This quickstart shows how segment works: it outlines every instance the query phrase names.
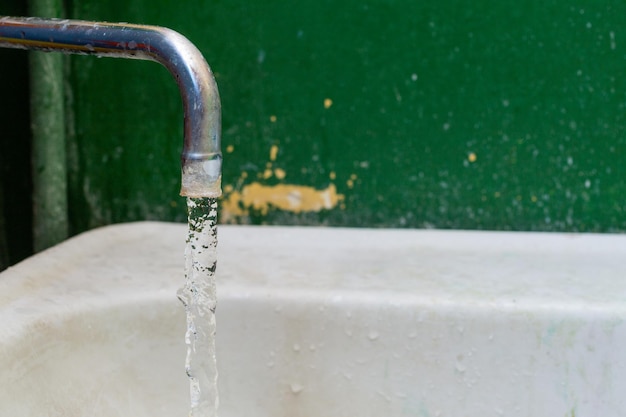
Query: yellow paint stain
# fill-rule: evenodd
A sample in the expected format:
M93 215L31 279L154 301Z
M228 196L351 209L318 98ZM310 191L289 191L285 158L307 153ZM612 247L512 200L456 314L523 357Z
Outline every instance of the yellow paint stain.
M338 194L335 185L331 184L325 189L319 190L312 187L287 184L279 184L272 186L264 185L256 182L244 186L241 191L234 191L225 198L222 203L223 220L227 221L234 217L247 215L252 208L264 215L272 208L278 209L295 213L308 212L318 212L324 209L332 209L344 200L344 195Z
M271 115L270 118L270 122L275 123L277 121L277 117L275 115Z
M233 187L231 184L226 184L224 187L224 193L228 194L232 192L234 188Z
M355 173L351 174L349 178L346 182L347 187L351 189L353 188L358 177Z
M477 158L477 156L474 152L470 152L467 157L468 161L471 163L472 163L476 162Z
M277 145L272 145L270 149L270 159L271 161L275 161L277 157L279 148L278 147Z
M324 104L324 108L327 109L331 107L333 103L332 99L328 98L325 98L323 104Z
M269 168L267 168L263 173L262 175L263 179L268 179L272 177L273 173L273 171Z
M228 153L232 153L234 150L234 146L232 145L228 145L226 148L226 152Z
M335 180L336 178L336 173L333 171L331 171L329 175L329 177L331 180Z
M282 169L280 168L276 168L274 171L274 176L279 180L281 180L285 178L286 176L286 172Z

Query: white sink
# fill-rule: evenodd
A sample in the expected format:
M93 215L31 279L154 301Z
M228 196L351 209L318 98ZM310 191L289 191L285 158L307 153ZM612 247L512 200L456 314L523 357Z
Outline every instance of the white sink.
M626 416L626 236L520 233L222 226L219 230L218 285L218 353L221 417L449 417L523 416L527 417ZM103 228L75 237L0 274L0 416L15 417L171 417L188 415L188 387L185 374L184 313L175 292L183 283L183 256L186 226L162 223L136 223Z

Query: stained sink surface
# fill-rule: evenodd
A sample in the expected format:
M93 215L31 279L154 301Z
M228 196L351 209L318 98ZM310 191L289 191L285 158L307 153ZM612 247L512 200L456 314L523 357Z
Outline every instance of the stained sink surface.
M626 415L626 324L626 236L485 232L221 226L219 230L218 265L218 353L221 417L225 417L496 416L553 417ZM184 313L175 292L183 283L185 225L145 222L103 227L76 237L0 273L0 416L133 417L187 416L188 387L184 369Z

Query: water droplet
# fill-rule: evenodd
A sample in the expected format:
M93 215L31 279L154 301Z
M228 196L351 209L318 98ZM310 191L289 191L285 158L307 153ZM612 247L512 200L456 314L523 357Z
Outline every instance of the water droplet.
M612 50L615 50L616 48L615 33L612 31L611 30L609 34L610 36L610 46Z
M368 335L369 340L371 340L373 341L378 339L380 335L377 331L371 330Z
M293 349L295 352L299 352L301 349L300 345L296 343L293 344Z
M292 383L291 385L290 383L291 392L296 395L303 391L305 387L298 383Z
M455 367L456 370L460 373L464 373L466 369L466 366L462 363L464 358L465 357L461 354L457 356L457 361Z

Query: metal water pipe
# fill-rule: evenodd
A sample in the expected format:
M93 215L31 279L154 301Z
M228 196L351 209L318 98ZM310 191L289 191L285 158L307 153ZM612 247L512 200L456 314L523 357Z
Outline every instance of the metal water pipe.
M220 148L221 132L221 108L217 86L211 70L200 52L191 42L177 32L163 27L60 19L46 19L30 17L0 17L0 47L64 53L148 60L158 62L167 68L178 84L182 99L184 114L184 138L181 165L182 176L181 195L191 197L218 197L221 193L221 173L222 157Z

